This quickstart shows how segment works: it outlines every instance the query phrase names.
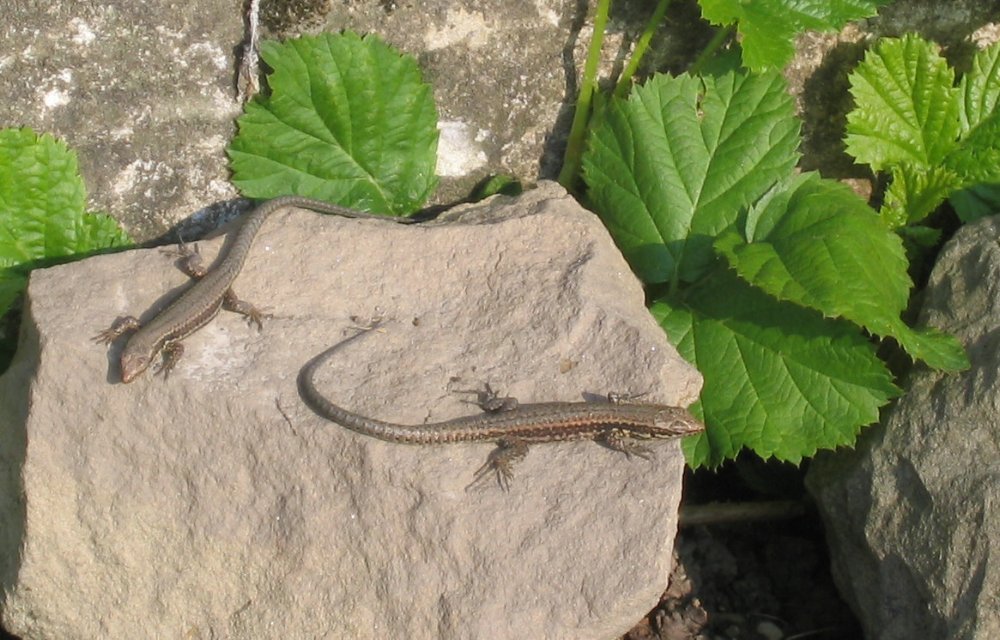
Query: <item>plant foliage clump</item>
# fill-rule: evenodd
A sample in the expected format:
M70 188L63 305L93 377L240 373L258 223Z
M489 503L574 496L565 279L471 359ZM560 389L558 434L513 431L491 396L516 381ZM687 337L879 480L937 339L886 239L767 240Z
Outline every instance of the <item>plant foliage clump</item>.
M976 53L971 69L955 84L955 73L940 54L938 46L914 35L881 40L850 76L851 91L857 105L848 115L846 149L855 159L892 176L881 213L886 225L895 228L922 221L949 197L963 222L995 213L1000 195L992 185L1000 182L1000 111L996 110L1000 92L1000 43Z
M770 68L785 58L743 30L743 61L751 70L730 63L703 74L655 75L623 97L611 96L594 119L582 160L586 199L604 221L636 273L650 287L652 312L679 350L706 378L699 405L708 430L683 442L692 466L714 466L748 448L762 456L797 462L819 450L852 445L862 426L877 421L880 408L900 392L869 336L893 339L914 359L948 372L968 367L967 354L955 338L932 328L912 328L902 320L912 286L899 226L919 216L879 214L847 187L811 172L796 173L800 126L781 74ZM974 166L998 154L992 108L997 102L991 73L972 73L955 88L948 67L934 58L932 46L913 38L887 42L872 55L882 66L866 61L853 78L859 109L887 95L896 101L852 116L848 146L876 168L893 170L901 194L886 202L890 212L921 206L924 215L954 190L995 179L989 171ZM702 7L708 19L730 17L749 30L765 12L788 2L732 3L703 1ZM994 70L995 53L987 50L977 60L977 68ZM896 94L901 86L922 90L908 99ZM908 133L891 145L880 145L905 126ZM739 16L710 13L724 5L741 12ZM800 27L810 22L792 11L786 17ZM928 196L912 185L938 187ZM858 11L873 9L874 3L858 3Z

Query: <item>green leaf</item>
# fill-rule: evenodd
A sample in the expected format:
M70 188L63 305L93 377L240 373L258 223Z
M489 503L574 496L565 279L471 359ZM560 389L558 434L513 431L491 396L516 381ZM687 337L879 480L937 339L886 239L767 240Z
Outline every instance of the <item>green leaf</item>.
M858 107L848 115L847 150L860 161L870 163L876 170L891 170L892 178L882 212L890 227L920 221L947 199L962 189L1000 181L1000 111L997 107L1000 96L1000 43L976 54L971 68L957 87L952 87L954 75L934 45L914 36L883 41L875 52L871 52L850 78ZM988 213L973 190L952 199L961 219L968 221Z
M894 318L890 333L899 343L902 348L914 358L922 360L928 365L939 370L952 372L967 370L970 366L970 361L963 345L955 336L948 334L933 327L915 329L908 326L900 318Z
M971 68L962 78L959 84L959 115L961 130L961 140L957 149L945 160L951 169L962 176L967 189L952 194L951 202L960 218L965 222L996 214L1000 209L1000 168L1000 108L1000 43L996 43L974 55Z
M715 467L747 447L763 458L773 457L795 463L819 450L852 445L861 427L878 419L880 407L899 393L888 370L875 355L872 345L848 322L826 320L818 313L771 297L750 286L730 271L720 269L687 291L682 300L660 299L650 309L682 355L696 366L705 377L700 406L708 429L681 442L690 465Z
M903 323L900 316L907 304L911 282L907 273L908 264L900 238L885 227L867 205L846 186L807 172L789 181L779 196L772 195L751 211L744 232L729 231L715 245L744 279L779 299L819 310L824 316L845 318L880 336L895 338L912 357L923 360L933 367L950 370L967 367L968 363L961 345L953 338L937 331L915 331Z
M944 164L949 170L962 177L963 181L960 187L991 182L1000 182L1000 111L994 111L979 121L965 136L959 144L944 160Z
M228 149L235 182L245 196L267 199L288 194L302 195L381 213L408 214L421 207L436 184L437 115L429 85L423 82L415 59L400 54L373 36L362 38L348 31L340 35L304 36L281 43L263 42L261 56L274 71L267 77L271 95L257 97L238 120L239 132Z
M751 69L759 71L769 68L781 68L793 57L796 37L806 30L837 31L850 21L874 16L879 6L887 4L892 0L840 0L833 2L822 0L699 0L704 18L715 25L729 25L737 22L742 45L744 64Z
M951 194L949 201L955 210L961 221L966 224L982 218L1000 213L1000 184L984 184L974 186Z
M974 57L971 68L963 77L959 85L960 108L959 113L961 129L963 136L976 127L995 112L1000 95L1000 43L996 43L986 49L979 51Z
M46 257L63 256L75 252L77 245L77 221L84 211L86 203L85 187L79 175L76 155L49 134L38 136L29 128L0 130L0 209L0 263L11 266Z
M113 220L105 217L98 219L85 214L86 192L78 170L76 155L61 142L47 134L39 136L29 128L0 129L0 316L6 311L23 289L28 271L34 266L62 261L72 256L91 253L110 247L123 246L131 242Z
M881 40L877 48L868 52L864 60L850 76L851 91L857 106L847 115L846 150L858 160L881 170L908 163L921 167L932 167L940 164L955 146L959 132L958 90L954 85L954 73L940 54L938 46L913 35L908 35L900 39L890 38Z
M880 212L883 222L888 228L895 229L921 220L931 213L948 198L949 194L963 186L963 179L945 166L918 168L909 162L892 168L892 179L887 190L884 202Z
M82 253L105 248L118 248L130 245L132 242L119 225L117 220L105 214L97 213L84 213L77 221L76 239L77 237L76 253Z
M85 213L86 191L78 170L76 155L62 143L48 134L38 135L29 128L0 130L0 211L0 266L15 267L38 261L48 261L125 245L131 242L112 218Z
M909 225L898 230L899 235L904 241L904 245L908 250L908 255L911 255L910 248L920 249L918 250L930 249L938 245L941 241L942 235L942 231L936 228L920 225Z
M798 158L799 124L783 79L777 72L750 75L733 72L716 77L656 76L633 91L627 100L612 99L592 134L583 161L590 205L600 215L634 270L644 282L695 281L716 260L711 244L716 235L734 223L740 210L759 198L775 181L789 174Z

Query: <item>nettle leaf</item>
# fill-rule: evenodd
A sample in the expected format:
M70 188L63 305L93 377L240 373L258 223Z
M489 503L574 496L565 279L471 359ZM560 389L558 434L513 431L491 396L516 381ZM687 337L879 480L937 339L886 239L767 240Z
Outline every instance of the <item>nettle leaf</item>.
M882 40L874 50L870 50L849 78L856 107L847 116L846 149L852 156L879 171L907 163L922 167L939 165L954 147L959 133L957 89L954 85L954 73L940 54L938 46L912 34L899 39L889 38Z
M899 393L886 366L876 357L872 344L850 323L825 319L818 312L777 300L746 283L729 270L720 268L686 292L682 300L658 299L651 307L652 313L685 358L695 364L705 379L699 408L708 427L704 433L684 439L682 443L689 465L714 467L748 447L759 455L796 463L820 450L852 445L862 426L878 420L879 408Z
M4 313L24 288L27 273L31 267L54 264L76 255L92 253L106 248L126 246L131 242L114 220L106 216L85 213L86 191L78 170L76 155L62 142L47 134L39 136L29 128L0 130L0 214L0 314Z
M376 212L400 214L412 213L424 203L436 184L437 115L429 85L423 82L415 59L400 54L375 37L346 32L339 35L304 36L281 43L263 42L261 56L274 71L267 77L271 95L256 98L238 120L239 132L228 149L235 182L245 196L267 198L290 194L302 195Z
M952 337L937 331L917 331L904 324L900 317L907 304L911 282L907 272L908 264L900 237L888 229L862 200L844 185L807 173L795 177L782 188L780 197L771 196L751 212L745 229L729 231L716 243L716 247L744 279L779 299L815 309L829 317L843 317L882 337L894 337L912 357L923 360L933 367L949 370L967 368L968 361L961 345Z
M740 210L756 200L777 180L789 174L798 158L799 124L783 79L777 72L750 75L734 71L717 77L657 76L633 90L627 100L611 99L600 123L593 129L582 161L591 207L599 214L636 273L646 282L696 281L716 259L711 244L716 235L733 224Z
M824 0L755 0L751 2L744 0L699 0L704 18L715 25L728 25L736 23L741 39L744 64L749 68L757 71L769 68L781 68L793 57L795 41L798 35L805 30L836 31L852 20L874 16L879 6L887 4L892 0L839 0L835 2Z

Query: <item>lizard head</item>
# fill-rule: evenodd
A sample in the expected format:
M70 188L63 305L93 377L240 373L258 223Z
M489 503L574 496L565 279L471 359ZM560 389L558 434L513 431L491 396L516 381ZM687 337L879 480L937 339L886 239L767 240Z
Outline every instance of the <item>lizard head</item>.
M664 407L655 417L656 432L650 437L659 438L666 438L693 434L704 430L704 425L688 411L679 407Z
M150 356L140 353L130 352L126 349L122 354L120 363L122 380L123 383L129 383L149 367L150 361Z

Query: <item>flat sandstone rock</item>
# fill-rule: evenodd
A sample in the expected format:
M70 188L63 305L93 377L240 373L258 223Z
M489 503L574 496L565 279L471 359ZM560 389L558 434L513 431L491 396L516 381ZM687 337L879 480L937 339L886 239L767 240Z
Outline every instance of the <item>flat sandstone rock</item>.
M271 312L260 333L228 311L184 342L186 352L167 380L148 371L130 385L120 384L117 360L123 340L106 349L90 339L122 314L147 318L189 283L168 257L156 250L129 251L32 273L17 360L0 381L3 574L3 624L25 638L167 637L180 638L611 638L624 632L655 605L669 574L683 461L676 442L656 442L653 461L633 460L589 441L536 445L517 467L508 493L489 483L466 489L493 444L411 446L378 441L319 418L299 397L295 378L305 362L377 315L385 320L383 328L345 346L322 370L317 382L331 399L363 414L410 424L476 413L474 392L487 384L522 401L591 400L610 391L644 393L643 400L686 406L699 394L700 376L680 359L644 308L642 290L598 220L549 182L517 199L497 198L450 213L448 222L403 226L381 221L349 220L295 209L274 214L262 230L234 287L239 296ZM201 243L201 252L211 260L222 238Z

